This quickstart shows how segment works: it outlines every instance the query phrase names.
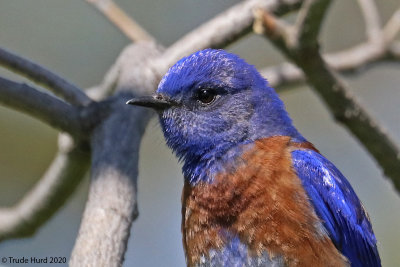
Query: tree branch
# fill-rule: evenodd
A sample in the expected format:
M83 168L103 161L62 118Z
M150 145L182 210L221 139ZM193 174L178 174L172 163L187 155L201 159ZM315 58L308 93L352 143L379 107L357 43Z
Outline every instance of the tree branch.
M395 39L398 34L399 34L400 30L400 9L397 9L392 16L386 24L383 30L383 35L384 41L386 45L391 44Z
M114 90L119 76L120 71L119 73L120 67L119 69L118 59L110 68L104 76L103 80L99 85L91 87L86 90L87 94L93 99L98 101L103 99L106 97L111 95Z
M283 42L275 42L276 36L270 37L271 29L262 31L287 57L294 61L297 66L302 69L308 81L316 91L322 98L336 119L349 129L352 133L363 145L381 166L386 176L392 180L397 190L400 191L400 149L378 122L371 117L353 94L348 86L343 83L333 72L330 67L326 64L319 52L318 46L302 46L297 38L295 47L291 43ZM312 8L312 4L309 5L305 4L303 8L309 10L302 12L308 16L314 16L315 20L309 20L305 19L303 27L298 27L297 30L308 28L315 33L308 33L309 38L316 38L308 43L317 43L317 39L319 28L308 25L311 23L321 24L323 16L319 15L325 13L329 5L324 5L324 9ZM271 14L266 14L259 23L263 24L266 28L271 26L270 20L276 21L280 20ZM293 33L298 38L303 34L299 33ZM309 1L309 3L317 3L314 1ZM315 12L320 14L311 14ZM268 20L264 19L266 15Z
M400 44L396 44L395 39L400 30L400 10L397 10L392 16L381 31L384 32L379 36L385 40L382 47L382 42L369 39L364 43L359 44L347 49L340 51L323 55L324 59L331 68L344 74L365 70L367 67L386 60L396 60L400 59ZM253 27L256 33L268 35L270 40L274 40L274 42L282 42L278 45L283 49L287 49L285 43L290 43L291 46L296 41L287 39L294 38L293 27L280 20L278 20L263 11L259 9L255 14L256 19ZM271 86L275 87L286 86L305 82L305 78L303 72L296 66L290 63L283 63L283 64L266 68L260 71L268 80ZM376 17L375 11L364 12L364 17L366 21L370 17ZM369 0L359 0L363 2L369 2ZM377 25L377 22L369 24ZM369 10L370 7L364 9ZM280 41L276 40L280 37Z
M64 79L45 68L37 64L12 53L0 47L0 64L9 69L21 75L26 77L34 82L44 86L55 94L59 96L72 104L77 105L84 106L88 105L91 101L85 93L77 87Z
M89 162L89 156L88 152L83 150L83 145L76 145L68 135L62 133L59 138L59 150L55 158L44 175L38 182L17 204L9 208L0 208L0 241L7 239L25 237L33 235L40 226L62 207L65 202L74 191L87 170Z
M281 87L291 86L295 85L299 83L304 83L305 81L304 72L303 74L302 70L295 65L287 62L286 62L279 65L265 68L260 71L261 75L266 78L270 86L276 88L277 90Z
M380 17L374 0L358 0L358 4L361 10L364 20L365 24L365 28L367 39L370 42L380 42L382 41L381 34L381 26Z
M111 0L85 0L94 6L116 27L127 37L134 42L139 41L154 41L154 37L152 36L137 23L133 18L128 15L116 4Z
M351 48L336 52L323 55L323 57L327 64L333 69L343 74L350 74L355 72L360 73L360 71L366 70L370 66L391 59L400 58L400 53L392 53L389 46L388 51L381 52L377 47L368 43L362 43L364 44L357 45ZM296 84L305 82L305 78L301 69L295 65L287 62L280 65L268 67L265 68L260 71L262 75L268 79L269 83L272 87L291 86Z
M70 266L121 266L123 261L132 222L137 216L136 184L138 168L139 146L145 128L152 114L147 108L131 107L124 104L136 94L147 94L155 90L158 81L153 70L149 65L150 61L161 54L161 50L153 43L135 43L124 50L118 60L120 71L116 83L111 115L97 126L93 132L91 142L92 154L91 183L89 193L78 236L70 260Z
M24 83L17 83L7 79L0 77L0 103L23 112L40 120L62 131L64 131L76 136L84 135L86 134L82 128L80 121L80 114L79 109L64 102L46 93L41 92L34 88Z
M251 31L252 26L254 19L253 12L255 8L263 8L277 15L282 15L288 12L296 9L300 6L301 0L252 0L248 1L244 1L228 9L192 31L180 39L168 48L160 59L156 60L153 64L157 67L160 77L164 75L168 68L180 59L196 51L208 48L222 48L232 43Z
M318 48L318 36L322 25L322 21L326 13L331 2L330 0L305 0L300 10L298 15L296 24L293 32L296 37L296 44L299 48L300 46L304 49L313 49Z
M301 0L269 0L265 1L257 0L250 0L239 4L218 15L213 19L194 30L183 37L172 45L157 59L153 60L150 66L154 71L158 73L157 78L157 83L165 73L169 67L182 57L194 52L208 47L221 48L228 45L247 33L251 31L251 27L254 19L252 13L254 8L259 6L271 10L274 14L283 15L300 7ZM95 99L100 99L110 94L114 90L116 80L118 79L122 55L108 72L105 77L102 83L89 89L88 94ZM158 49L164 50L159 44Z
M310 66L303 62L299 62L310 83L317 91L323 99L337 120L346 126L352 133L356 137L375 159L379 164L383 170L385 175L392 180L397 190L400 191L400 149L384 128L372 117L368 113L357 98L351 92L350 88L338 79L325 63L318 53L312 61L316 60L315 66Z

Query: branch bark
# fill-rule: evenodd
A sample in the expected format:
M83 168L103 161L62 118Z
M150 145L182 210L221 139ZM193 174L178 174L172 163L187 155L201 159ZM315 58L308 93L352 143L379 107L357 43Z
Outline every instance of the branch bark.
M85 0L89 3L95 6L100 12L106 16L111 23L112 23L127 37L134 42L141 41L154 41L154 37L152 36L131 17L126 14L121 8L111 0Z
M392 16L386 24L383 30L383 35L384 41L386 45L391 43L394 42L395 39L398 34L399 34L400 30L400 9L397 9Z
M111 115L97 126L93 133L91 141L92 151L91 185L78 236L70 260L70 266L121 266L123 261L132 222L137 216L136 183L138 171L138 155L140 142L146 126L152 114L148 109L128 107L125 103L136 94L153 92L158 81L149 65L149 61L160 55L160 49L153 43L138 43L125 49L117 62L121 67L121 72L116 83L116 92L113 97L113 106Z
M28 114L58 129L69 133L75 136L80 136L85 134L81 126L80 119L79 109L64 102L48 94L41 92L26 84L13 82L13 81L0 77L0 103Z
M311 1L306 1L300 13L315 18L314 20L309 20L305 19L292 34L295 35L287 40L281 32L289 32L288 29L276 31L271 26L278 24L279 19L270 13L264 12L263 16L259 17L261 25L268 28L264 32L269 39L289 58L303 71L309 83L322 98L337 121L341 122L362 144L381 166L386 176L391 179L397 190L400 191L400 149L388 134L386 130L381 126L368 113L357 98L353 95L349 87L336 76L332 70L324 60L319 51L317 43L317 39L319 28L308 24L320 24L324 14L329 6L324 4L322 10L314 6L320 4L325 1ZM308 29L315 32L306 34L311 38L315 40L306 42L310 45L300 44L299 39ZM288 42L291 38L296 40L295 45ZM277 37L282 41L276 42Z
M162 57L154 62L154 65L158 71L160 76L164 75L168 68L180 59L196 51L208 48L222 48L227 46L251 31L254 19L253 11L257 8L262 8L279 16L291 11L296 10L300 5L302 1L298 0L252 0L242 2L232 7L218 15L214 18L195 29L177 41L166 50Z
M374 44L369 43L363 43L347 49L340 51L323 55L323 57L329 67L342 74L346 74L359 73L380 62L388 61L392 60L397 61L400 57L400 52L392 52L392 46L388 46L385 50L382 50ZM286 62L276 66L267 67L261 70L262 75L266 77L272 87L291 86L300 83L304 83L306 80L301 69L294 64Z
M0 64L9 69L21 75L26 77L34 82L44 86L55 94L59 96L72 104L80 106L85 106L91 103L91 101L85 93L76 86L40 65L14 54L0 47Z
M397 62L400 58L400 44L396 43L395 38L400 31L400 8L392 16L383 28L381 28L380 41L370 38L365 42L343 50L323 55L324 60L328 64L330 68L343 74L360 73L360 71L365 70L370 66L380 62L393 60ZM256 15L257 19L254 25L254 31L257 33L267 34L269 39L273 39L276 46L278 41L277 38L280 38L279 45L282 49L286 49L286 43L289 43L291 47L296 40L286 40L290 38L295 39L295 31L292 26L271 17L262 10L257 10ZM272 87L290 86L300 83L306 82L303 71L294 64L286 62L280 65L264 68L261 72L268 80ZM364 14L364 19L367 20L371 17L376 17L375 11ZM375 22L371 24L375 26L368 26L375 28L380 19L375 18ZM372 36L372 32L376 32L376 30L366 30L366 33ZM360 0L360 4L366 2L371 2L364 0ZM265 31L273 30L268 35ZM267 22L269 27L264 26ZM371 7L365 9L369 10Z
M149 66L156 74L157 84L169 67L181 58L190 54L196 51L210 47L217 48L224 48L238 39L247 33L251 32L252 24L254 20L253 11L256 7L262 7L279 16L283 15L300 7L302 0L269 0L265 1L259 0L253 0L242 2L223 12L204 24L195 29L180 39L163 52L160 56L152 61ZM110 69L100 85L90 88L88 94L95 99L101 99L111 94L115 88L121 67L119 63L121 60L119 59ZM164 48L158 44L158 49L163 50ZM123 57L121 53L120 59Z

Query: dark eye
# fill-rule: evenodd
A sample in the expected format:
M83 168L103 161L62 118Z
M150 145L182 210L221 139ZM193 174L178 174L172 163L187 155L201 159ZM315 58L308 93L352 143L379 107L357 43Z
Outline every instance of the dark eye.
M211 89L201 89L198 93L197 98L201 103L205 104L209 104L213 102L216 98L217 94L215 90Z

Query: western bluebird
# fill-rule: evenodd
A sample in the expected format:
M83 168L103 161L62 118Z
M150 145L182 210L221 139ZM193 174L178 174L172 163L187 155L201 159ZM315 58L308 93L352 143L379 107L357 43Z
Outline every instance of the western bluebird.
M367 214L348 181L335 166L320 154L318 150L297 131L277 94L255 68L237 56L221 50L206 49L193 54L177 62L162 79L155 95L131 99L128 104L150 107L158 111L166 142L183 162L183 171L185 183L182 196L182 224L183 242L188 266L380 266L380 260L373 231Z

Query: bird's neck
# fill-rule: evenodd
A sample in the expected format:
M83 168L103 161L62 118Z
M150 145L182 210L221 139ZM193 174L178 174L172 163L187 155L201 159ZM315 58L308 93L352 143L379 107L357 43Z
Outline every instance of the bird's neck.
M201 182L209 183L210 184L214 182L215 174L224 171L234 164L238 160L240 160L240 156L243 151L247 149L245 143L235 146L231 144L229 148L224 148L212 149L204 153L200 154L193 154L190 156L185 158L185 161L182 169L184 175L185 181L194 186Z
M231 127L230 131L225 132L226 136L220 137L214 142L195 144L188 142L189 145L181 145L176 150L180 150L180 154L184 155L184 162L183 171L185 179L192 185L202 182L212 183L214 180L214 174L223 171L228 168L239 158L242 153L250 147L250 144L258 140L279 136L284 136L289 137L292 141L300 143L307 141L297 130L293 125L288 113L285 109L284 105L276 93L272 88L266 87L267 88L254 89L249 100L251 112L246 122L236 123L236 125Z
M250 121L249 138L254 141L275 136L289 136L293 141L301 143L307 141L295 128L289 115L285 108L284 104L273 89L267 86L266 88L253 90L252 101L254 107L254 111Z

